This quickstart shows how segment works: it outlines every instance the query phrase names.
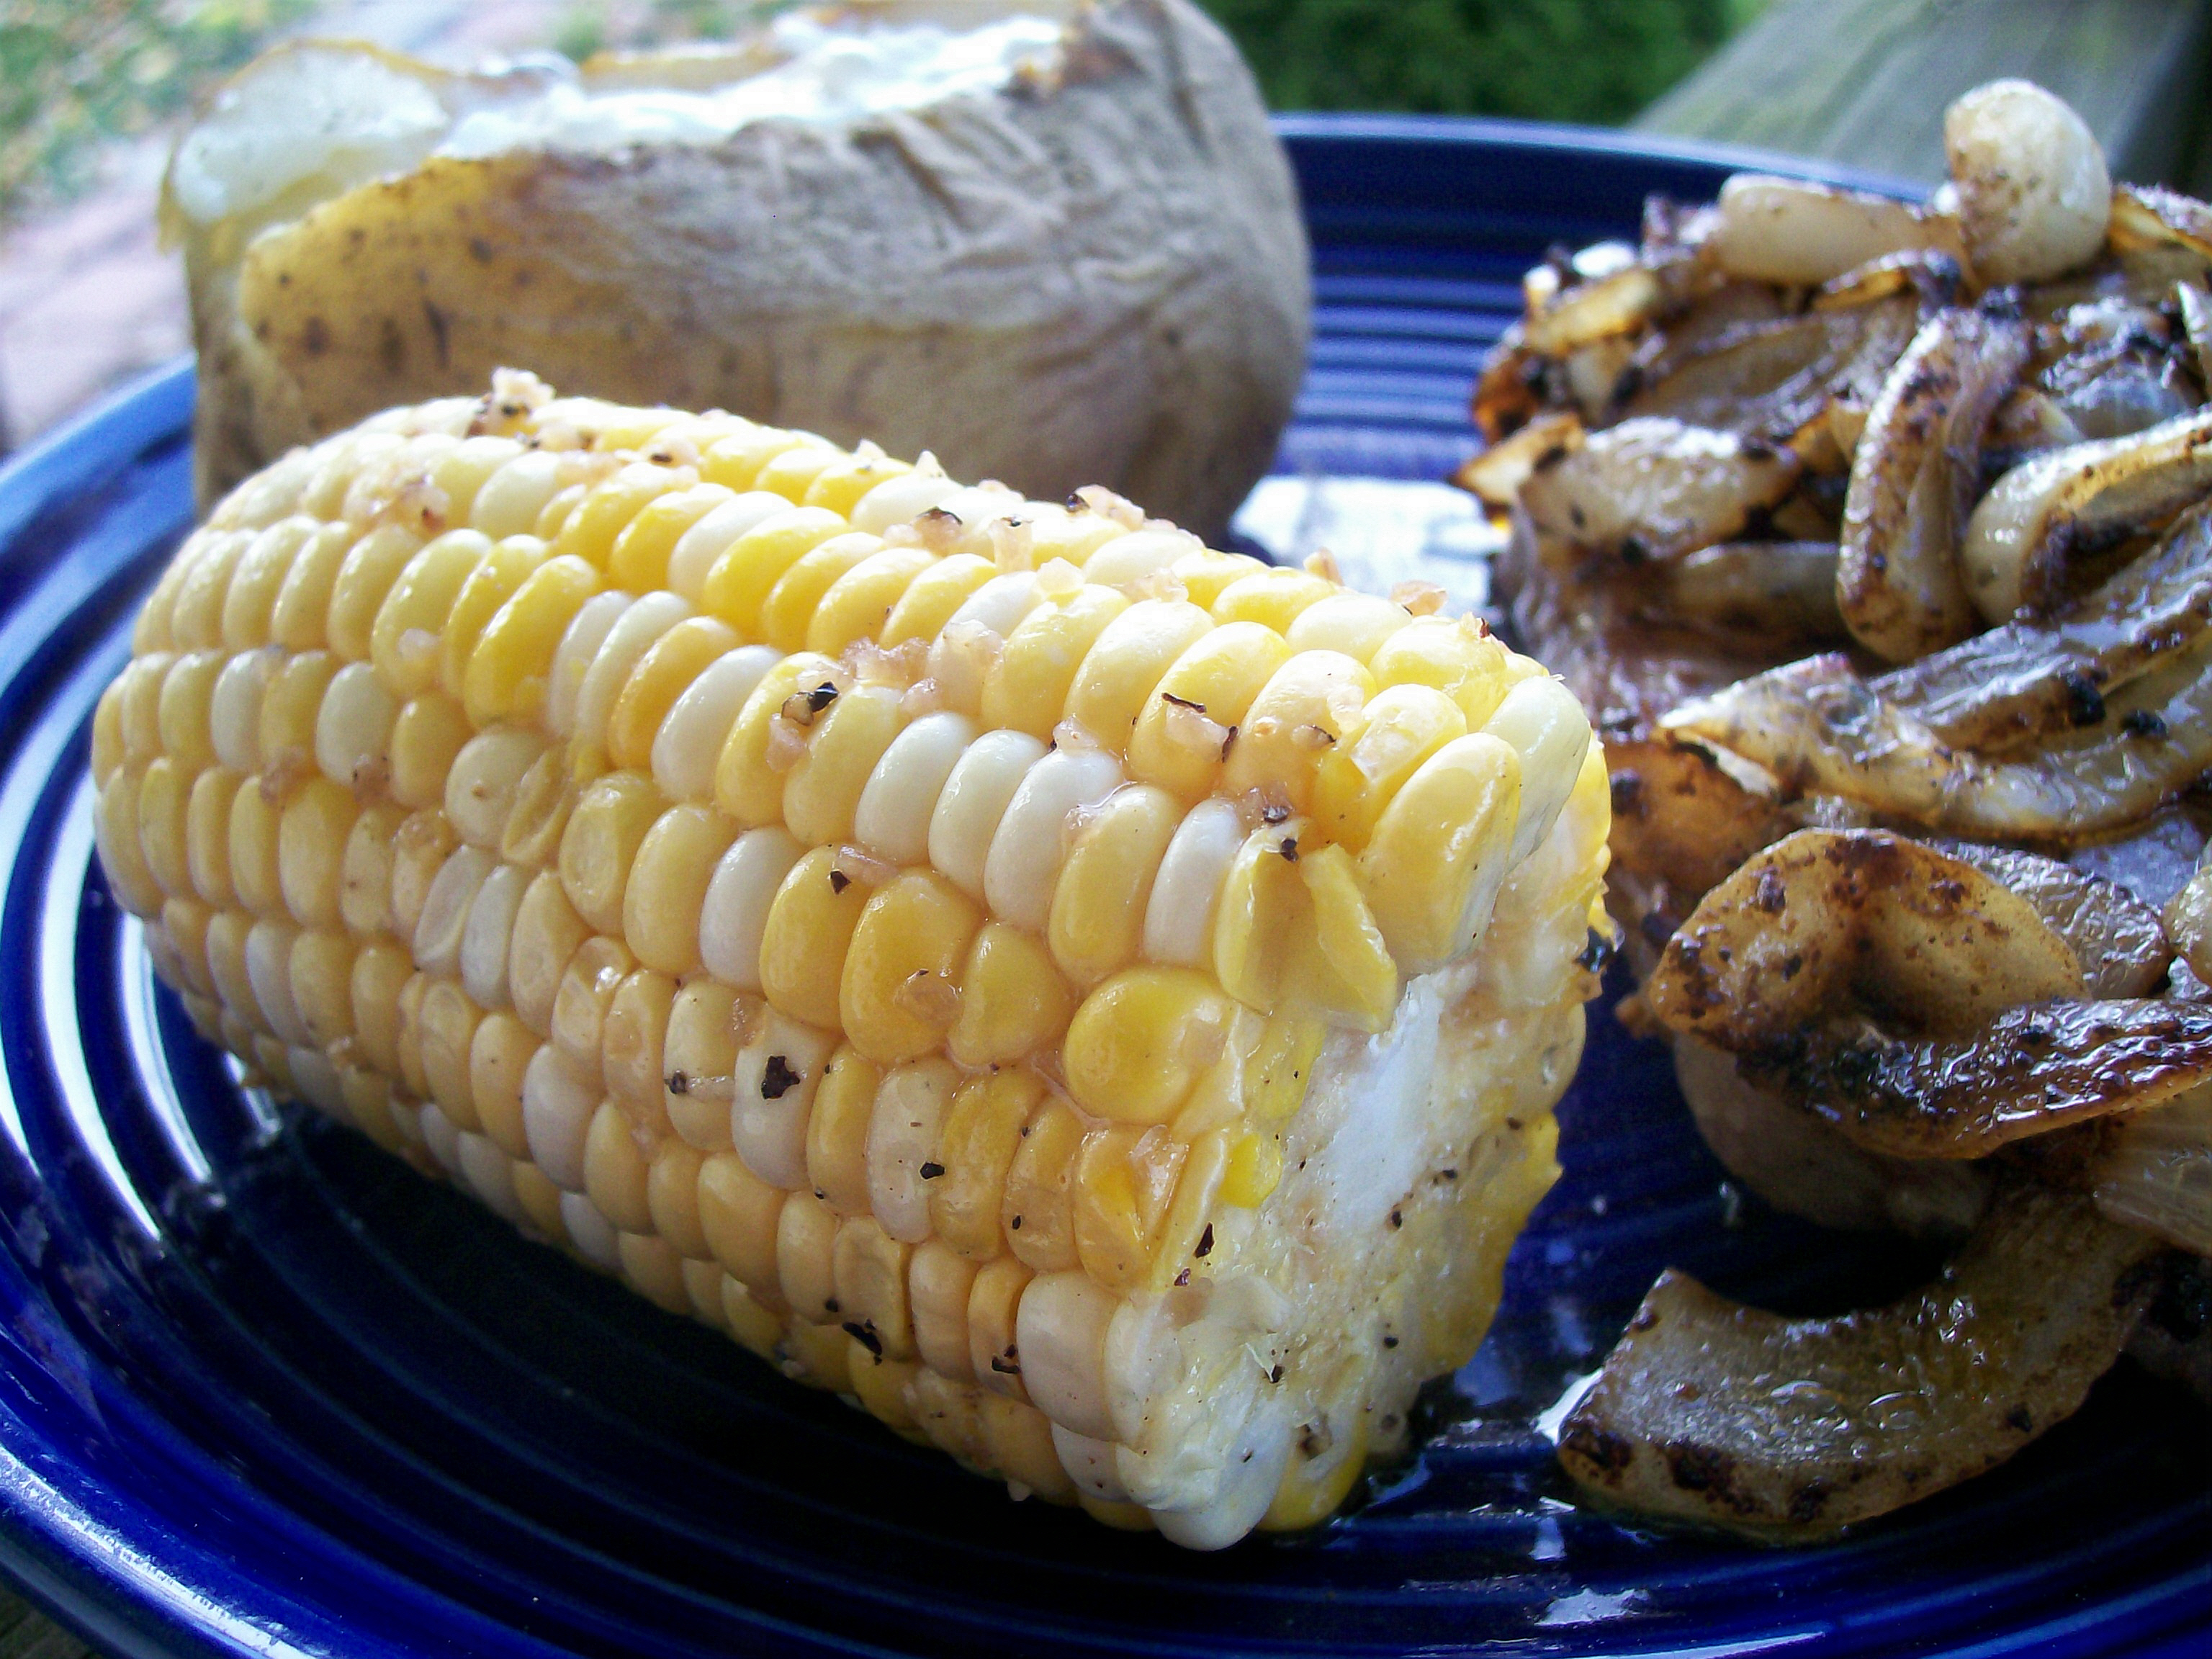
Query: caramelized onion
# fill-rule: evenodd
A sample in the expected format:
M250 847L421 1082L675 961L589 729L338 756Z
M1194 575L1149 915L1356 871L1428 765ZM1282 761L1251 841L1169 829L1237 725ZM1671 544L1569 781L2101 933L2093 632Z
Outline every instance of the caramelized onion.
M1636 562L1672 558L1741 535L1758 514L1775 506L1790 492L1802 468L1794 454L1727 432L1697 428L1668 418L1637 418L1587 435L1581 446L1534 470L1521 489L1521 504L1538 529L1571 541L1588 551Z
M1719 220L1709 243L1722 268L1732 275L1784 284L1818 285L1887 254L1955 246L1955 234L1903 202L1797 179L1741 173L1725 180L1718 195Z
M2140 998L2154 995L2165 986L2174 952L2157 912L2118 884L2033 853L1966 842L1931 842L1944 854L1976 866L2031 905L2051 929L2066 941L2083 970L2085 993L2098 999Z
M1669 613L1693 622L1790 641L1834 640L1842 635L1843 622L1836 603L1838 545L1821 542L1736 542L1703 549L1668 567L1663 578L1663 599Z
M1984 428L2029 356L2029 331L2017 316L1980 308L1941 311L1922 328L1889 375L1868 417L1853 459L1840 544L1838 601L1844 621L1862 644L1892 661L1907 661L1955 642L1973 632L1978 618L1959 572L1957 547L1981 483L1978 454Z
M1917 328L1919 306L1914 296L1897 295L1863 305L1768 321L1742 322L1661 356L1647 372L1645 387L1626 404L1626 414L1668 416L1694 425L1731 430L1777 443L1788 441L1826 410L1832 399L1869 406Z
M1645 1511L1773 1536L1814 1536L1890 1511L1987 1470L2073 1413L2118 1354L2153 1288L2143 1265L2157 1245L2141 1233L2106 1221L2084 1198L2033 1190L2008 1193L1935 1285L1893 1305L1834 1317L1792 1320L1733 1303L1671 1270L1653 1287L1591 1389L1563 1425L1559 1456L1569 1474L1595 1496Z
M2128 1118L2106 1147L2091 1173L2092 1191L2099 1208L2112 1219L2142 1229L2178 1247L2212 1257L2212 1086L2200 1086L2156 1109Z

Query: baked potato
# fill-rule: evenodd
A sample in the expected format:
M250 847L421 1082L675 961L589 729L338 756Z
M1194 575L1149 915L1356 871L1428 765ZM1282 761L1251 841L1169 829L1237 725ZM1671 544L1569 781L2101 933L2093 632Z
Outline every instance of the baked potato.
M308 40L278 48L238 75L179 144L164 185L164 222L185 250L202 380L195 438L203 502L283 453L392 404L478 389L500 366L526 368L575 391L631 403L712 408L909 453L930 445L947 468L1050 499L1098 482L1212 535L1269 462L1302 374L1311 321L1307 249L1291 173L1236 49L1188 0L873 0L788 14L723 46L457 74L361 45Z

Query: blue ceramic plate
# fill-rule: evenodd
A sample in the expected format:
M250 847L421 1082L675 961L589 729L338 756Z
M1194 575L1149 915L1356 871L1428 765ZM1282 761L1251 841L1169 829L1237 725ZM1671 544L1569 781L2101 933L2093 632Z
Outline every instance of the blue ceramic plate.
M2212 1437L2185 1400L2124 1367L2073 1419L1994 1475L1838 1546L1778 1553L1629 1528L1573 1507L1532 1421L1604 1348L1658 1268L1679 1263L1734 1291L1796 1308L1902 1283L1926 1265L1779 1221L1725 1191L1656 1055L1602 1018L1564 1116L1566 1176L1515 1252L1506 1308L1486 1350L1431 1405L1431 1437L1355 1512L1315 1534L1200 1558L1004 1495L828 1400L783 1382L718 1335L656 1312L339 1131L244 1097L162 992L92 866L84 729L97 692L124 659L131 609L187 525L188 370L160 374L0 473L0 1565L112 1654L1103 1654L1701 1653L2202 1654L2212 1598ZM1631 232L1646 191L1708 197L1734 158L1495 124L1286 121L1314 231L1322 313L1313 370L1282 466L1305 477L1435 478L1469 449L1464 403L1480 354L1516 307L1517 272L1547 245Z

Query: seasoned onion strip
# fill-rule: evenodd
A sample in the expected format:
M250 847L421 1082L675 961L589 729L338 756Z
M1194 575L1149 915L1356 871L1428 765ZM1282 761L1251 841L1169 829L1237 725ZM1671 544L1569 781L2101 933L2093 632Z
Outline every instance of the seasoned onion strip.
M2049 605L2071 559L2117 545L2130 535L2155 527L2212 491L2212 409L2205 407L2127 436L2085 443L2036 455L2004 474L1975 507L1960 553L1968 590L1982 614L1994 625L2007 623L2023 607Z
M1978 1158L2012 1142L2111 1114L2154 1108L2212 1078L2212 1005L2161 1000L2052 1000L2009 1010L1974 1036L1902 1042L1810 1029L1794 1032L1765 1050L1740 1056L1740 1064L1754 1084L1784 1092L1868 1151L1905 1158Z
M2032 905L2047 925L2069 944L2083 970L2087 994L2097 999L2140 998L2156 994L2165 987L2174 952L2157 911L2118 884L2037 854L1966 842L1933 842L1939 851L1976 866Z
M1906 661L1956 642L1974 631L1978 617L1959 572L1957 549L1980 484L1979 452L1984 428L2028 359L2029 331L2019 317L1982 309L1942 311L1922 328L1886 380L1855 450L1840 544L1838 599L1845 622L1859 641L1891 661Z
M2081 1197L2029 1191L2008 1194L1936 1284L1896 1304L1835 1317L1792 1320L1733 1303L1672 1271L1654 1285L1591 1389L1563 1425L1559 1455L1571 1476L1596 1496L1642 1510L1772 1536L1813 1537L1891 1510L1982 1473L2073 1413L2119 1353L2154 1286L2140 1268L2157 1243L2105 1219Z
M2193 785L2212 763L2212 648L2200 642L2105 699L2105 718L2081 734L2024 754L1992 757L1952 750L1923 720L1861 682L1840 656L1814 657L1749 679L1674 710L1662 720L1662 730L1720 745L1771 772L1797 793L1839 794L1881 815L1949 832L1997 839L2069 840L2125 828Z
M2185 513L2154 548L2047 622L2016 620L1876 679L1873 691L1919 717L1940 739L1954 746L1984 746L2041 732L2095 722L2106 696L2175 652L2194 644L2212 623L2212 502Z
M1763 634L1769 638L1833 640L1843 635L1843 623L1836 602L1837 545L1820 542L1736 542L1703 549L1666 568L1662 586L1665 603L1672 615L1706 625Z
M1571 541L1587 551L1635 562L1669 559L1741 535L1758 514L1777 505L1793 489L1802 468L1795 454L1730 433L1692 427L1669 418L1635 418L1592 434L1547 465L1536 465L1521 489L1521 504L1540 530Z
M2212 1085L2195 1089L2154 1110L2131 1117L2121 1127L2091 1172L2092 1190L2099 1208L2110 1218L2148 1231L2180 1248L2212 1256Z

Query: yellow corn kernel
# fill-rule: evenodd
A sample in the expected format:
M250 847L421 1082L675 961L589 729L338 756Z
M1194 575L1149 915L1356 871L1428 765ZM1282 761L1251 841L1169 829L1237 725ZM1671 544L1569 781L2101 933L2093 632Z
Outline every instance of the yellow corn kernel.
M473 733L462 705L442 691L427 690L406 702L399 709L389 738L389 789L393 799L408 808L425 808L442 803L446 780L458 755Z
M664 1124L665 1037L678 986L671 976L647 965L625 976L607 1008L601 1035L602 1075L608 1091L633 1122L648 1127Z
M466 438L432 463L429 481L446 498L445 521L455 525L467 523L482 486L497 471L524 452L518 441L506 437L483 434Z
M741 1006L737 992L710 979L695 979L681 987L672 1001L662 1051L662 1110L678 1137L705 1153L719 1151L732 1146L731 1092L739 1046L737 1020Z
M279 588L270 615L268 633L269 641L293 652L313 651L327 647L327 622L331 596L354 538L351 528L343 524L325 524L296 552Z
M591 932L570 903L557 873L547 870L532 879L518 909L508 953L507 971L509 992L517 1016L542 1038L550 1034L554 1007L569 959Z
M1022 1379L1017 1337L1017 1317L1021 1297L1033 1277L1032 1267L1013 1256L1002 1256L978 1268L972 1280L966 1312L970 1369L978 1383L994 1393L1027 1404L1028 1395ZM1071 1266L1074 1256L1071 1243L1067 1254Z
M1030 933L999 923L987 923L977 932L960 974L959 1014L946 1038L946 1051L959 1065L973 1069L1012 1064L1055 1043L1066 1027L1076 1004L1042 943Z
M504 860L532 868L543 868L555 861L580 789L568 775L568 756L563 748L556 746L538 757L516 781L507 817L501 826L497 848Z
M1082 570L1102 548L1130 534L1127 528L1109 519L1089 513L1047 513L1032 521L1032 550L1035 564L1041 567L1053 558L1062 559Z
M445 628L459 592L491 550L491 542L477 532L460 529L439 537L416 552L400 572L375 614L369 636L369 659L386 687L402 700L429 690L440 683Z
M819 847L801 858L785 878L770 908L760 948L760 977L764 994L778 1010L793 1018L826 1029L837 1029L843 967L851 940L870 895L867 889L836 869L833 850Z
M1168 1290L1186 1270L1199 1267L1213 1249L1210 1229L1230 1164L1235 1131L1216 1127L1190 1140L1163 1217L1151 1236L1151 1265L1148 1287L1157 1291Z
M186 653L176 659L163 679L156 705L156 726L162 754L191 775L216 762L210 714L215 684L228 659L218 651Z
M1141 942L1146 904L1154 875L1182 817L1182 807L1164 789L1139 784L1114 793L1078 834L1054 890L1046 934L1055 962L1077 985L1091 986L1134 959Z
M203 902L219 909L228 908L237 902L231 878L229 829L233 804L242 779L225 769L210 768L195 781L186 809L186 866L193 890Z
M686 975L700 964L699 920L717 862L736 836L735 827L723 814L703 805L679 805L662 812L639 841L622 900L620 929L641 963L671 975ZM585 796L586 805L609 781L604 780ZM585 817L580 805L570 829Z
M1255 558L1201 548L1176 559L1169 568L1170 574L1183 585L1188 599L1211 611L1223 592L1235 582L1266 571L1271 567Z
M96 704L90 737L90 763L95 787L104 787L114 771L123 764L128 752L123 729L124 686L128 683L129 669L104 690Z
M872 1216L860 1215L846 1218L839 1226L833 1254L833 1273L841 1322L872 1356L890 1360L910 1361L915 1352L907 1291L908 1266L912 1247L890 1237Z
M1068 1029L1060 1059L1072 1095L1085 1109L1119 1123L1163 1124L1174 1116L1200 1073L1221 1057L1233 1010L1210 976L1183 968L1139 967L1117 973L1092 991L1078 1010Z
M635 967L635 958L619 940L596 934L587 937L570 957L556 994L551 1019L551 1042L580 1074L599 1085L604 1084L603 1057L605 1018L617 992Z
M851 1394L870 1414L904 1438L923 1444L932 1443L917 1425L916 1414L908 1403L916 1388L933 1380L912 1360L895 1360L878 1354L861 1337L850 1334L850 1328L860 1322L848 1321L848 1373Z
M417 1099L428 1098L429 1085L422 1066L423 1049L421 1015L422 1004L432 981L428 975L418 971L410 974L400 989L398 1000L396 1048L398 1055L398 1077L404 1088Z
M835 448L801 445L786 448L763 462L749 487L781 495L798 504L805 499L816 478L847 460L843 453Z
M1522 782L1519 755L1501 738L1479 732L1455 739L1436 752L1406 783L1384 812L1359 860L1360 884L1392 954L1407 975L1429 971L1467 949L1483 927L1502 881L1518 817Z
M960 1008L953 978L982 919L979 908L933 870L908 870L874 893L860 916L845 957L839 996L841 1024L863 1054L884 1065L897 1064L940 1049Z
M1217 622L1251 621L1280 633L1285 633L1304 609L1340 591L1333 583L1301 571L1277 568L1250 574L1233 582L1222 590L1209 609Z
M315 737L322 702L341 665L332 654L317 650L289 658L270 681L262 698L258 737L263 776L279 793L288 791L291 782L312 769L315 750Z
M434 980L425 986L417 1024L422 1050L420 1063L428 1093L458 1127L465 1132L479 1131L482 1126L475 1108L471 1085L471 1048L483 1012L451 981Z
M1120 1294L1139 1289L1150 1279L1154 1245L1190 1149L1162 1129L1115 1124L1091 1131L1078 1157L1072 1189L1072 1209L1079 1257L1085 1272L1098 1284Z
M1479 729L1495 710L1511 684L1506 648L1474 618L1418 617L1384 642L1369 662L1378 687L1420 684L1443 691L1459 708L1468 730Z
M161 929L167 933L173 950L177 969L182 978L181 990L205 997L213 997L216 988L207 962L206 940L208 929L216 912L208 905L188 899L173 898L165 902L161 912ZM348 971L350 968L350 944L349 940Z
M687 488L696 480L688 469L672 469L635 461L591 487L562 518L557 534L549 537L554 556L576 556L601 569L606 568L617 538L649 503L672 492Z
M807 1385L840 1395L854 1392L850 1362L854 1343L839 1327L815 1325L801 1321L787 1328L775 1350L787 1376Z
M526 577L487 623L469 655L462 676L462 700L471 720L481 728L501 720L533 722L544 706L552 662L562 636L575 613L600 587L599 571L581 558L548 558Z
M339 884L345 851L358 808L351 792L322 777L311 779L283 807L277 834L279 885L287 909L303 927L331 928L343 925Z
M1318 1020L1297 1015L1281 1015L1267 1021L1258 1045L1245 1067L1245 1100L1253 1115L1261 1122L1278 1122L1290 1118L1301 1105L1310 1085L1314 1067L1327 1036L1327 1027Z
M770 749L775 722L788 701L803 688L811 692L826 685L834 694L847 684L847 678L829 659L802 652L785 658L770 668L744 704L718 757L714 787L716 805L747 829L782 823L785 780L790 766L775 764Z
M227 1027L233 1019L258 1020L258 1013L246 961L246 940L254 924L251 917L236 911L217 913L210 917L205 940L209 974L216 987L216 996L222 1008L221 1021ZM392 985L392 1000L394 1016L398 988L412 969L410 964ZM228 1047L231 1042L227 1033L222 1040ZM356 961L356 979L362 970Z
M1127 744L1144 705L1171 665L1213 627L1204 611L1181 600L1140 600L1106 627L1084 660L1069 692L1066 714L1111 749L1121 751Z
M1304 934L1297 961L1299 981L1293 1004L1323 1012L1359 1030L1378 1033L1389 1024L1398 1000L1399 978L1396 965L1364 897L1352 856L1341 847L1329 844L1302 856L1297 866L1310 903L1311 929Z
M882 538L870 534L849 532L832 537L810 550L783 574L763 602L760 630L766 643L787 653L805 647L810 626L824 593L850 570L884 549Z
M665 1312L689 1315L694 1309L683 1261L664 1240L642 1232L623 1231L617 1234L617 1252L623 1281Z
M1058 1458L1049 1419L1032 1407L993 1393L978 1395L976 1403L989 1453L989 1466L1005 1477L1012 1492L1030 1493L1055 1505L1073 1504L1078 1491Z
M391 1079L399 1075L398 1038L398 1004L403 989L414 973L411 958L402 946L381 942L363 946L356 956L350 980L354 1039L366 1063ZM214 960L213 934L222 928L226 918L219 916L211 928L210 957ZM226 992L225 1003L232 1001Z
M711 510L734 497L726 486L708 483L673 490L649 501L617 536L608 557L608 580L617 589L641 594L665 586L669 557L680 538Z
M810 1191L790 1194L781 1209L775 1246L778 1289L797 1318L812 1324L838 1327L841 1323L835 1275L835 1245L841 1218Z
M1257 788L1287 803L1295 812L1305 812L1310 802L1314 775L1324 754L1337 746L1375 692L1368 670L1350 657L1329 651L1311 651L1292 655L1252 701L1223 773L1221 789L1234 796Z
M165 653L136 661L126 669L120 682L118 723L125 760L142 764L161 753L158 713L160 693L167 672L175 659L173 653Z
M183 651L210 650L222 646L222 620L232 577L252 538L246 532L227 532L210 538L185 574L174 598L168 623L174 648Z
M815 475L803 497L804 505L823 507L848 517L866 494L888 480L913 471L912 465L870 452L872 447L863 446L862 453L836 459Z
M806 1162L808 1178L817 1194L842 1215L867 1214L871 1209L866 1157L869 1127L882 1077L882 1069L848 1044L840 1047L824 1066L807 1125Z
M433 883L459 842L444 815L434 810L410 814L394 834L390 921L392 931L404 939L412 940Z
M977 1267L942 1240L933 1238L915 1248L909 1261L908 1279L908 1304L917 1354L925 1366L954 1382L973 1382L974 1375L969 1350L968 1308ZM994 1203L991 1225L995 1237L996 1220Z
M1239 1207L1256 1207L1272 1194L1280 1180L1284 1162L1281 1140L1274 1132L1255 1131L1240 1137L1230 1150L1219 1191L1222 1201Z
M540 1044L538 1036L513 1013L504 1011L488 1014L477 1027L470 1054L470 1091L483 1132L510 1158L526 1158L530 1153L524 1124L521 1091L529 1061Z
M1006 1245L1023 1263L1037 1272L1061 1271L1079 1266L1068 1192L1085 1131L1083 1121L1065 1102L1048 1098L1026 1126L1009 1171L1000 1212Z
M325 625L329 648L347 663L368 659L375 617L401 573L423 544L421 537L387 523L368 532L349 550L333 586Z
M1318 1524L1340 1509L1366 1466L1369 1436L1365 1413L1346 1413L1343 1422L1332 1416L1325 1445L1315 1435L1304 1435L1274 1498L1258 1526L1265 1531L1297 1531Z
M860 685L840 694L808 730L805 748L784 778L782 818L792 834L805 845L826 845L849 841L859 800L880 758L905 726L899 692L884 686Z
M191 775L165 756L150 763L140 776L136 832L145 868L166 896L180 896L193 890L190 877L187 818Z
M1218 626L1194 642L1171 666L1144 707L1130 738L1128 752L1131 775L1168 789L1188 803L1206 798L1215 791L1227 751L1255 697L1291 654L1279 636L1257 623L1238 623Z
M1085 586L1060 605L1043 605L1023 619L1006 637L1004 650L984 679L980 708L985 727L1018 729L1041 739L1049 738L1065 711L1077 673L1107 628L1129 609L1130 601L1115 589Z
M262 779L247 779L233 797L228 832L230 884L241 906L257 915L274 915L283 910L278 842L279 806L270 799ZM143 870L143 856L138 853L134 809L130 852ZM137 777L126 769L115 781L129 781L135 810Z
M566 1236L560 1206L564 1194L533 1163L520 1158L512 1167L512 1176L518 1204L542 1241L556 1241Z
M772 458L794 447L832 448L828 441L813 434L750 424L708 447L702 457L699 470L703 478L739 492L753 489L760 470Z
M916 575L890 613L878 640L886 649L912 641L933 641L956 611L983 584L999 574L995 562L977 555L955 554L943 558Z
M824 508L796 507L771 516L739 537L716 561L708 573L701 595L703 609L727 623L744 640L761 639L761 609L778 581L806 552L848 528L842 517Z
M779 1223L787 1194L755 1177L735 1151L722 1151L706 1156L699 1170L697 1207L701 1228L716 1260L756 1300L775 1312L785 1308L777 1268Z
M646 1188L652 1229L688 1261L703 1261L712 1255L698 1212L698 1174L703 1162L703 1155L678 1137L664 1135L653 1149Z
M1377 596L1340 591L1301 611L1285 635L1293 650L1333 649L1366 664L1389 639L1411 623L1411 615L1403 605Z
M624 893L641 843L666 805L647 774L624 771L599 778L583 792L569 817L560 843L558 867L563 884L579 915L597 932L612 936L623 933Z
M807 623L805 648L836 656L858 639L878 640L913 580L934 562L933 556L921 548L891 547L875 553L838 577L829 587Z
M1370 700L1338 743L1321 754L1315 773L1311 810L1322 835L1356 853L1364 848L1384 808L1408 778L1437 750L1467 732L1466 720L1456 704L1442 690L1424 684L1410 684L1383 688Z
M585 1192L594 1206L618 1228L633 1234L646 1231L653 1225L647 1188L650 1166L632 1121L613 1100L602 1102L595 1111L586 1134L584 1154Z
M234 653L266 645L276 599L294 562L322 526L311 519L295 515L280 520L255 533L234 567L224 600L220 627L223 648Z
M440 685L447 696L459 700L465 695L467 665L487 626L549 556L545 544L533 536L512 536L495 543L465 582L451 607L441 638Z
M1001 1209L1008 1174L1022 1139L1023 1130L1042 1093L1042 1085L1027 1072L1010 1069L971 1079L957 1091L942 1128L937 1160L944 1171L929 1187L929 1210L933 1232L958 1255L979 1261L990 1260L1004 1249Z
M607 722L605 746L611 765L618 769L650 771L654 739L671 709L703 670L740 643L734 632L714 617L692 617L673 626L648 648L630 672L615 701Z

